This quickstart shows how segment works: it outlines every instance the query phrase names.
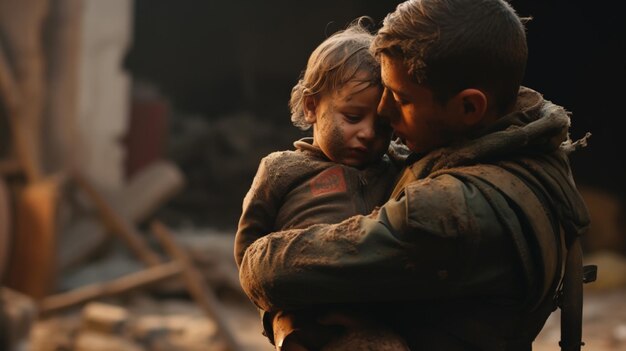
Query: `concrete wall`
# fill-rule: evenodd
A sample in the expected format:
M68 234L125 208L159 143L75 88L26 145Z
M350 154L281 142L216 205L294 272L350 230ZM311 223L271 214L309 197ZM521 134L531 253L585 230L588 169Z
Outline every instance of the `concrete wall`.
M83 28L79 92L79 130L85 149L80 151L83 170L96 183L105 188L117 189L123 182L124 168L124 147L122 140L126 131L129 112L130 94L130 77L122 68L122 61L131 43L133 0L85 0L83 12Z

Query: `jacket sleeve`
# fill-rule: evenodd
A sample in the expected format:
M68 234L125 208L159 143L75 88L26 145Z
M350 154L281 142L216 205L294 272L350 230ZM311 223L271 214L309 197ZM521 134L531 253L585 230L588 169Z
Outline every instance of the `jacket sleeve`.
M483 293L494 294L519 287L511 273L515 266L513 250L490 204L472 184L467 184L452 176L444 175L434 179L419 180L408 185L401 197L387 202L378 213L367 216L355 216L337 224L327 225L315 225L306 229L282 231L270 234L254 242L246 252L240 270L240 279L245 292L256 305L264 310L295 309L318 304L382 302L453 297L463 289L463 294ZM510 225L520 225L512 209L508 209Z
M272 232L273 231L281 197L277 188L276 182L272 181L272 174L271 172L273 161L276 158L271 155L262 159L259 166L251 187L244 198L242 208L242 214L239 221L234 246L234 253L236 264L240 267L245 250L257 239Z

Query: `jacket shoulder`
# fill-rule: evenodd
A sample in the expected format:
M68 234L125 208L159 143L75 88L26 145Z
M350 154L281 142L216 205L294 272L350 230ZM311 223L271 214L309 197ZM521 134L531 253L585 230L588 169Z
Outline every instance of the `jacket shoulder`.
M276 151L262 158L259 165L259 174L261 172L271 179L281 178L299 171L300 170L304 169L307 162L307 157L302 152L289 150L285 151Z
M559 271L557 254L561 243L559 224L554 212L555 205L553 199L545 193L545 187L538 181L532 182L528 175L521 173L523 168L515 169L501 165L484 164L447 170L442 173L451 175L473 185L495 211L511 235L523 265L528 281L531 286L536 284L536 291L539 295L535 297L534 302L542 301L549 291L558 276ZM542 276L543 282L537 282Z
M307 152L288 150L290 151L282 151L274 152L268 155L261 160L256 178L262 178L267 183L271 184L280 194L292 188L293 184L308 178L324 169L329 167L332 163L318 159Z

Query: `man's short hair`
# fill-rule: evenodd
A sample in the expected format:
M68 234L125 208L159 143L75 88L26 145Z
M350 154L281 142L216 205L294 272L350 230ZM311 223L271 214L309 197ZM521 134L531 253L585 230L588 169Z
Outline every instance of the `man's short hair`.
M471 88L481 89L489 95L497 112L504 113L515 101L525 70L528 52L523 21L509 4L503 0L409 0L398 5L395 11L386 17L370 48L377 57L381 54L402 58L410 74L418 84L423 84L430 88L438 102L443 103L464 89Z

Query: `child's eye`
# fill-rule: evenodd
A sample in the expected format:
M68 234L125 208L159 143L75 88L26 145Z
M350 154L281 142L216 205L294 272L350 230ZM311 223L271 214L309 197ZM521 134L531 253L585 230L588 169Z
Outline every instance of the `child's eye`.
M346 120L350 123L357 123L362 119L361 116L357 115L345 115Z

